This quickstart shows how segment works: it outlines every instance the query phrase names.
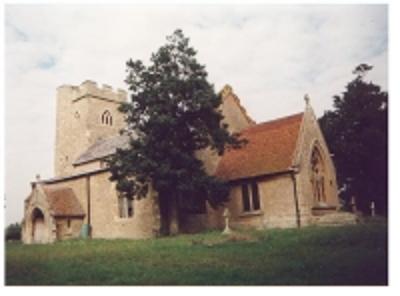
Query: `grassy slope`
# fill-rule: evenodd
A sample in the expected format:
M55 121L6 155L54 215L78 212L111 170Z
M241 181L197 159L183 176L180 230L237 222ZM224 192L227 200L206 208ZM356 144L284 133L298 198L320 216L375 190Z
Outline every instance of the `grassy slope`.
M253 233L259 240L255 242L227 242L209 247L205 245L192 244L193 240L204 239L208 241L220 240L221 235L216 232L194 235L183 235L171 238L133 241L129 240L100 240L84 241L80 240L61 242L50 245L36 245L26 246L9 242L6 246L6 285L13 285L240 285L324 285L328 284L353 285L381 285L387 283L387 233L385 224L370 224L364 225L329 228L314 227L286 230L273 230Z

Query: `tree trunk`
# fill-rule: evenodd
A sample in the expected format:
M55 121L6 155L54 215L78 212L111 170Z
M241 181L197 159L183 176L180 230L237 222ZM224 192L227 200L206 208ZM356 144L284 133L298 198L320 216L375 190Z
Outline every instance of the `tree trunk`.
M172 194L163 193L159 195L160 221L160 234L163 236L173 235L179 232L178 209L178 205L177 200Z
M159 195L159 199L160 219L160 234L161 236L165 236L169 235L169 227L170 221L169 214L169 210L168 203L169 205L168 199L168 195L164 193L160 193Z
M176 196L172 196L171 200L170 198L169 211L170 222L169 227L169 234L171 235L175 235L179 233L179 229L178 210L178 204Z

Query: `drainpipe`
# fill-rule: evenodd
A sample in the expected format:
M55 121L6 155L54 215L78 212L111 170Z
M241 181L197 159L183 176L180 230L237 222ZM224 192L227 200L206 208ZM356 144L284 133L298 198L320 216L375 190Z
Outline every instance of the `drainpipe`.
M297 186L296 178L295 174L299 171L297 166L293 166L291 172L290 171L291 178L293 182L293 187L294 197L296 216L296 223L298 228L300 228L301 224L300 215L299 203L298 199Z
M87 205L87 216L88 214L87 221L88 227L87 232L89 239L91 236L91 199L90 182L90 176L89 174L86 178L86 187Z

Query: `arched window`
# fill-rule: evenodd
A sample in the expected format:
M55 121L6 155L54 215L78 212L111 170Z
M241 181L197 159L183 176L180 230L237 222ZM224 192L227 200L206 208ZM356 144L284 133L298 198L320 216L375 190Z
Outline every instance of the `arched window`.
M319 149L315 146L312 152L310 161L311 169L311 181L313 194L315 203L318 205L327 203L326 202L325 184L326 180L325 173L325 169L322 156Z
M107 110L105 111L104 111L101 117L101 123L103 124L112 126L113 122L112 123L112 118L111 113Z

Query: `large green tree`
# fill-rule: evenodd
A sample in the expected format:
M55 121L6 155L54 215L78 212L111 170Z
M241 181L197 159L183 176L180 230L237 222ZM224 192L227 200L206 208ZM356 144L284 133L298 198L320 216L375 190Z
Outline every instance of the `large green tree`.
M126 115L127 128L123 133L130 135L130 148L118 151L108 161L111 173L111 180L116 182L116 188L127 197L139 199L146 196L150 185L158 192L161 220L161 234L170 233L171 213L173 208L178 209L183 205L187 205L206 200L214 207L227 200L228 192L227 184L213 176L207 175L201 161L195 157L197 151L208 148L220 154L228 147L238 148L242 142L236 134L229 133L227 125L222 123L223 116L218 109L222 102L221 97L215 93L213 85L208 82L205 67L196 61L196 52L189 44L189 39L184 36L181 30L176 30L172 35L167 37L167 43L152 54L150 62L147 66L140 60L127 62L127 82L130 93L130 102L121 105L120 110Z
M354 80L348 83L343 94L334 96L334 110L325 112L319 121L331 151L334 155L334 160L337 170L338 181L343 199L348 202L352 196L355 196L359 208L367 213L371 201L375 202L377 211L383 214L387 214L388 172L388 93L381 90L381 87L371 82L365 82L365 76L373 67L366 64L360 64L353 72L356 76Z

